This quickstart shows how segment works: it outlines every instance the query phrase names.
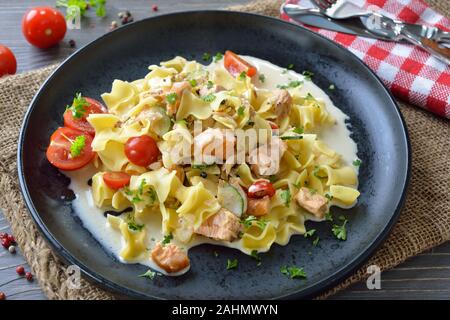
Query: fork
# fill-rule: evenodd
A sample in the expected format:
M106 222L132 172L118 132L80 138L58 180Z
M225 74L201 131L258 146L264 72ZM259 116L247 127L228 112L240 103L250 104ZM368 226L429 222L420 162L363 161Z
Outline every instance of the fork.
M450 64L450 33L442 30L436 27L432 27L423 25L405 23L401 21L390 19L389 17L361 8L347 0L310 0L317 6L321 13L332 19L346 19L355 17L359 17L363 23L370 32L390 38L395 41L405 40L415 45L417 45L448 64Z

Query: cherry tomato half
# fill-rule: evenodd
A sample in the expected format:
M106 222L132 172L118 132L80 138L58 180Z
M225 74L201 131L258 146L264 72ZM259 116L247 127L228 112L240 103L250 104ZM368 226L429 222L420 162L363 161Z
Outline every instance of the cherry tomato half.
M125 145L125 153L128 159L134 164L139 166L146 167L154 162L159 158L160 152L154 139L146 135L141 136L129 138Z
M46 156L50 163L61 170L76 170L88 164L93 158L95 154L92 150L91 145L93 139L90 135L78 130L66 127L59 127L52 135L50 139L50 143L47 149ZM70 154L70 149L73 141L82 134L85 138L85 144L79 156L73 157Z
M17 69L17 62L15 57L11 50L7 47L3 45L0 45L0 77L7 74L15 74Z
M84 97L84 98L88 104L85 107L85 112L83 116L78 119L74 117L71 110L66 110L64 113L64 126L72 128L78 130L83 131L92 135L94 135L95 131L93 127L88 123L86 119L89 114L100 113L106 113L106 108L98 101L92 98Z
M247 76L251 77L255 75L257 71L257 69L249 63L231 51L227 50L225 53L224 60L224 65L225 67L231 75L236 76L242 73L242 72L246 72Z
M40 48L48 48L56 44L63 39L67 28L64 16L56 9L44 6L42 7L35 7L26 12L22 20L22 32L29 43Z
M121 188L124 187L130 183L131 176L129 174L122 172L107 172L103 175L103 179L106 185L111 188L116 190Z
M262 197L267 196L271 197L275 195L275 189L271 183L265 180L259 180L252 184L248 189L248 197L253 198L264 198Z

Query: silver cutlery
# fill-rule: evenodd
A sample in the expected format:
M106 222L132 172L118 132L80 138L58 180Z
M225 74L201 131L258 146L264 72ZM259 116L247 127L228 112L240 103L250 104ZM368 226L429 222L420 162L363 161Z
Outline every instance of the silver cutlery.
M395 41L407 41L422 48L431 54L450 65L450 47L450 33L443 31L438 28L414 24L405 23L401 21L392 19L381 14L363 9L346 0L312 0L318 7L306 9L295 5L287 5L282 8L289 16L313 15L317 16L324 15L333 20L337 20L335 24L342 24L345 20L350 19L358 18L367 31L359 35L365 36L369 34L381 39ZM331 28L333 31L337 28Z

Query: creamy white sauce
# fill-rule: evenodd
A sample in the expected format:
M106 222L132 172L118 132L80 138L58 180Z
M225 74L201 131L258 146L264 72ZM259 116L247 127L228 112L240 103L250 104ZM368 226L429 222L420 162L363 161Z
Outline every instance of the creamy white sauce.
M153 215L147 221L143 221L146 225L147 237L146 241L148 250L139 257L133 261L125 261L119 257L124 244L121 233L110 226L103 214L105 210L97 208L94 204L90 187L86 182L97 172L92 164L80 170L62 173L72 179L69 188L74 191L76 198L72 203L73 208L85 227L107 251L111 253L119 260L124 263L140 263L166 275L175 276L185 273L189 268L176 273L168 274L154 263L150 257L150 251L156 243L163 239L161 228L161 216ZM311 81L305 80L300 91L305 94L310 93L317 99L323 100L329 113L336 119L336 124L317 133L319 139L323 140L333 149L341 155L344 165L350 165L357 157L357 145L350 137L350 131L344 121L349 118L338 108L332 102L323 90L318 87ZM273 90L280 84L285 84L293 80L304 80L302 75L290 70L286 70L261 59L248 56L243 57L257 68L259 74L264 74L266 80L262 83L257 77L253 80L256 88ZM193 240L187 245L179 242L175 239L171 241L185 250L204 243L210 243L242 250L241 240L228 243L224 243L196 235ZM312 216L307 218L313 220ZM211 69L213 65L207 67Z

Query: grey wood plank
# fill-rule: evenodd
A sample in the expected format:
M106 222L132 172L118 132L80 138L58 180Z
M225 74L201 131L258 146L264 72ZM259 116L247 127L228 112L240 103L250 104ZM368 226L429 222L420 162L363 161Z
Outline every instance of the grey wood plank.
M29 45L22 36L21 29L21 17L27 9L36 5L54 5L55 0L42 0L38 2L33 0L0 0L0 43L7 45L12 49L18 61L18 72L22 72L40 67L62 60L79 48L107 32L111 21L117 20L117 13L124 10L130 10L134 16L135 20L175 11L186 10L223 8L232 4L246 3L250 0L146 0L107 0L108 15L103 20L94 17L92 12L88 13L88 18L83 21L82 30L69 30L64 40L59 46L46 50L37 49ZM450 299L450 241L423 254L412 258L396 268L382 273L381 278L381 290L371 290L367 289L365 282L355 284L335 295L332 299ZM29 269L20 253L11 255L0 247L0 291L4 291L10 299L46 299L36 281L31 283L17 277L15 271L15 266L22 264ZM0 228L9 232L9 226L0 212ZM76 41L76 48L70 48L68 42L71 38ZM154 3L159 7L159 11L155 13L150 9Z

